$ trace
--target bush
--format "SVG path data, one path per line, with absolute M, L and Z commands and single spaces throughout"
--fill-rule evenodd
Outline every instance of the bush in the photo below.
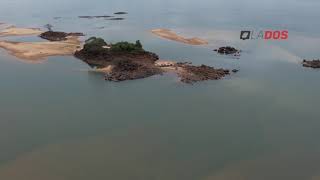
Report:
M 144 51 L 142 47 L 142 43 L 141 45 L 140 41 L 136 41 L 135 45 L 134 43 L 124 42 L 119 42 L 115 44 L 112 44 L 111 47 L 111 51 L 127 52 L 131 52 Z
M 92 37 L 85 41 L 84 50 L 90 53 L 95 53 L 95 54 L 109 51 L 118 52 L 139 52 L 144 51 L 141 43 L 138 39 L 134 45 L 134 43 L 124 42 L 120 42 L 110 45 L 110 49 L 104 48 L 102 47 L 104 46 L 108 46 L 108 44 L 101 38 Z
M 103 46 L 107 46 L 107 43 L 101 38 L 92 37 L 85 41 L 84 49 L 87 51 L 91 51 L 89 52 L 96 53 L 101 52 L 105 50 L 103 47 Z

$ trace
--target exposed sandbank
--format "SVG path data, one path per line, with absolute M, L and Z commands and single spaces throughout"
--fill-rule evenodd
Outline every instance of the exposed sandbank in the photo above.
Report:
M 174 31 L 167 29 L 155 29 L 151 31 L 154 34 L 163 38 L 179 42 L 191 45 L 207 45 L 208 43 L 208 41 L 201 39 L 197 37 L 189 38 L 184 37 L 175 33 Z
M 27 61 L 28 62 L 37 62 L 50 56 L 65 55 L 71 55 L 77 50 L 81 48 L 81 43 L 78 36 L 70 34 L 66 39 L 62 41 L 52 42 L 19 42 L 4 40 L 0 40 L 0 47 L 8 51 L 12 55 L 16 57 Z M 14 26 L 10 26 L 0 31 L 0 37 L 17 36 L 33 36 L 42 34 L 44 32 L 38 28 L 18 28 Z
M 0 37 L 12 36 L 16 36 L 39 35 L 44 32 L 42 31 L 38 28 L 18 28 L 14 26 L 9 26 L 11 27 L 8 27 L 0 31 Z
M 12 55 L 22 59 L 35 61 L 39 60 L 44 59 L 50 56 L 65 55 L 71 55 L 77 50 L 81 48 L 80 45 L 81 43 L 78 37 L 77 37 L 69 36 L 66 41 L 52 42 L 24 42 L 4 41 L 0 41 L 0 47 L 8 51 Z

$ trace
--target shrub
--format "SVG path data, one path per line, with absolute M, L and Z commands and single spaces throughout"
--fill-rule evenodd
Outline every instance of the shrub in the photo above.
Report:
M 142 43 L 141 45 L 140 41 L 138 41 L 134 44 L 135 43 L 123 42 L 119 42 L 115 44 L 112 44 L 111 47 L 111 51 L 127 52 L 131 52 L 144 51 L 142 47 Z
M 92 37 L 85 41 L 84 50 L 90 53 L 95 53 L 95 54 L 109 51 L 118 52 L 139 52 L 144 51 L 141 43 L 138 39 L 136 42 L 137 43 L 131 43 L 123 41 L 124 42 L 120 42 L 110 45 L 110 49 L 104 48 L 102 47 L 109 45 L 101 38 Z
M 101 38 L 92 37 L 85 41 L 84 49 L 87 51 L 91 51 L 89 52 L 96 53 L 101 52 L 105 50 L 103 47 L 104 46 L 105 46 L 108 44 Z

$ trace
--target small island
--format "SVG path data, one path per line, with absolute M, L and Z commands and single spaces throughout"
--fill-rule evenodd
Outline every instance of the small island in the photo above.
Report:
M 304 59 L 302 63 L 303 66 L 306 67 L 317 69 L 320 68 L 320 59 L 316 60 L 306 60 Z
M 235 48 L 230 46 L 225 46 L 227 47 L 221 47 L 217 49 L 215 49 L 213 50 L 222 55 L 227 55 L 240 56 L 241 50 L 239 50 Z
M 230 71 L 225 69 L 217 69 L 204 65 L 198 66 L 194 66 L 190 63 L 167 61 L 160 61 L 159 56 L 154 53 L 150 52 L 144 50 L 142 45 L 139 40 L 134 43 L 124 42 L 120 42 L 113 44 L 107 44 L 102 38 L 90 37 L 85 43 L 83 49 L 75 52 L 75 56 L 85 62 L 90 66 L 97 69 L 97 71 L 105 73 L 105 79 L 109 81 L 116 81 L 114 82 L 129 80 L 139 79 L 161 74 L 168 72 L 175 72 L 183 83 L 194 83 L 200 81 L 220 79 L 230 74 Z
M 161 74 L 163 71 L 154 64 L 159 58 L 156 54 L 149 52 L 145 51 L 142 47 L 140 40 L 135 43 L 119 42 L 115 44 L 108 44 L 101 38 L 92 37 L 85 41 L 83 49 L 75 52 L 75 57 L 76 57 L 82 60 L 92 67 L 100 69 L 108 69 L 111 71 L 106 71 L 106 79 L 112 81 L 120 81 L 137 79 L 149 77 L 157 74 Z
M 82 33 L 73 33 L 75 32 L 70 33 L 55 31 L 53 31 L 49 30 L 49 31 L 44 32 L 39 35 L 41 38 L 51 41 L 65 41 L 69 38 L 67 37 L 73 37 L 84 36 L 84 34 Z

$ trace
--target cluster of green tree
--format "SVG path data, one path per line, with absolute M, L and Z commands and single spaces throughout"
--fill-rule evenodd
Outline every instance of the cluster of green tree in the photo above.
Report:
M 113 51 L 128 52 L 144 51 L 141 43 L 138 39 L 134 45 L 134 43 L 124 42 L 119 42 L 115 44 L 113 44 L 111 45 L 111 49 L 109 50 Z
M 131 52 L 144 51 L 141 43 L 138 39 L 136 42 L 136 43 L 123 42 L 119 42 L 115 44 L 108 45 L 102 38 L 100 38 L 92 37 L 85 41 L 84 49 L 89 52 L 96 53 L 106 51 L 123 52 Z M 105 46 L 109 46 L 111 48 L 105 48 Z
M 101 52 L 105 50 L 103 47 L 108 45 L 107 44 L 102 38 L 101 38 L 92 37 L 90 38 L 89 39 L 85 41 L 84 49 L 89 52 L 96 53 L 97 53 Z

